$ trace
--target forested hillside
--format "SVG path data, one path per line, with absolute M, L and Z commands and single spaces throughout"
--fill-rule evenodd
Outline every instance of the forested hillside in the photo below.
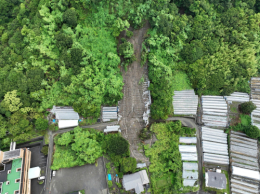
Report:
M 173 1 L 135 0 L 109 0 L 105 1 L 97 0 L 29 0 L 1 0 L 0 7 L 0 110 L 0 138 L 5 138 L 2 144 L 8 144 L 11 138 L 21 141 L 31 139 L 36 119 L 44 117 L 46 109 L 56 105 L 71 105 L 82 116 L 98 118 L 101 104 L 114 105 L 122 98 L 123 79 L 120 72 L 120 65 L 127 67 L 134 59 L 132 47 L 127 40 L 119 41 L 120 32 L 129 28 L 138 29 L 148 20 L 150 24 L 150 29 L 143 44 L 142 55 L 142 64 L 148 61 L 151 94 L 153 100 L 151 113 L 153 118 L 166 118 L 172 112 L 172 101 L 173 91 L 192 87 L 200 94 L 228 94 L 234 91 L 249 92 L 248 79 L 259 72 L 259 36 L 260 4 L 254 0 L 232 0 L 228 1 L 216 0 L 177 0 Z M 8 136 L 4 135 L 9 132 Z

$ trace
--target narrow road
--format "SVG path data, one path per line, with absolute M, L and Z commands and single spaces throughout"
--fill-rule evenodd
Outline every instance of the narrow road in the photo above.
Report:
M 145 156 L 142 150 L 138 150 L 138 144 L 142 142 L 139 140 L 138 135 L 141 129 L 145 127 L 145 124 L 143 120 L 143 114 L 145 110 L 145 105 L 143 101 L 143 85 L 139 83 L 142 78 L 147 80 L 148 76 L 148 71 L 147 64 L 141 67 L 141 61 L 142 43 L 144 39 L 146 33 L 149 27 L 149 23 L 147 21 L 146 24 L 140 29 L 133 31 L 133 36 L 129 40 L 133 45 L 136 59 L 133 63 L 128 65 L 126 72 L 122 66 L 121 71 L 123 76 L 124 84 L 123 91 L 124 95 L 123 99 L 119 103 L 119 114 L 121 118 L 120 122 L 120 127 L 122 131 L 122 136 L 129 142 L 130 146 L 130 153 L 131 157 L 137 158 L 135 160 L 149 163 L 149 159 Z
M 50 131 L 49 132 L 49 145 L 48 156 L 46 168 L 46 177 L 45 182 L 46 180 L 45 189 L 45 194 L 47 194 L 51 193 L 50 188 L 51 176 L 51 169 L 50 169 L 52 161 L 53 149 L 54 144 L 53 141 L 53 137 L 57 134 L 64 133 L 72 130 L 75 128 L 66 128 L 68 129 L 59 130 L 54 132 Z M 112 122 L 104 123 L 100 123 L 92 125 L 82 126 L 82 128 L 93 128 L 99 130 L 103 130 L 106 126 L 118 124 L 118 122 L 116 121 Z

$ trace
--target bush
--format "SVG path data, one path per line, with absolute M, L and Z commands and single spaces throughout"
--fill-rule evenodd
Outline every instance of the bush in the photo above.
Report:
M 48 127 L 48 121 L 47 120 L 42 118 L 38 118 L 35 123 L 35 128 L 38 130 L 46 130 Z
M 151 133 L 147 128 L 143 128 L 140 132 L 139 134 L 139 138 L 143 141 L 149 139 L 150 139 L 152 134 Z
M 239 108 L 240 108 L 240 111 L 244 114 L 251 114 L 252 111 L 256 109 L 256 106 L 253 102 L 249 101 L 250 102 L 245 102 L 241 104 Z
M 136 167 L 137 163 L 135 158 L 129 157 L 127 158 L 122 158 L 120 166 L 122 168 L 120 168 L 123 173 L 131 172 L 135 172 Z
M 110 138 L 107 139 L 106 146 L 107 152 L 110 156 L 111 154 L 113 155 L 117 155 L 126 156 L 128 154 L 129 150 L 129 144 L 123 137 L 114 135 L 111 135 Z
M 53 131 L 57 131 L 59 129 L 57 125 L 55 124 L 51 124 L 49 127 L 50 130 Z
M 108 186 L 109 188 L 113 187 L 113 185 L 112 181 L 108 181 Z
M 126 34 L 127 37 L 130 38 L 133 36 L 133 32 L 131 31 L 127 31 Z
M 123 172 L 119 172 L 118 175 L 119 178 L 123 178 Z
M 44 155 L 48 155 L 48 146 L 43 146 L 41 150 L 41 151 Z
M 251 125 L 252 126 L 245 127 L 244 132 L 245 130 L 246 135 L 251 138 L 256 139 L 259 137 L 260 137 L 260 129 L 259 131 L 258 127 Z
M 71 27 L 76 27 L 77 25 L 77 14 L 75 10 L 76 9 L 69 9 L 65 11 L 63 15 L 63 21 Z

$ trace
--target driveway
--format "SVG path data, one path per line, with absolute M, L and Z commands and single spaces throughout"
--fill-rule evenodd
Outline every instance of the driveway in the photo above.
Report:
M 60 169 L 56 172 L 56 176 L 52 178 L 50 185 L 49 193 L 54 194 L 64 194 L 69 192 L 76 191 L 84 189 L 86 194 L 101 194 L 105 193 L 107 187 L 106 184 L 106 176 L 102 159 L 102 157 L 101 156 L 98 160 L 98 165 L 96 168 L 95 164 L 89 164 L 79 167 Z

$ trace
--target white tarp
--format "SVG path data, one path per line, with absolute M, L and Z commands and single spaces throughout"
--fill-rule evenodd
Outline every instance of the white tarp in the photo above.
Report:
M 28 178 L 30 179 L 34 179 L 40 177 L 40 173 L 41 169 L 40 167 L 33 167 L 35 168 L 31 168 L 29 169 Z
M 78 126 L 78 120 L 59 120 L 58 123 L 58 127 L 61 128 L 68 128 Z

